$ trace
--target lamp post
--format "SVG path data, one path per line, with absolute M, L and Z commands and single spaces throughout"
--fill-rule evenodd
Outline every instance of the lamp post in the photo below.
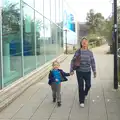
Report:
M 117 30 L 118 32 L 117 27 L 117 0 L 115 0 L 113 1 L 114 11 L 114 43 L 113 41 L 114 45 L 114 89 L 118 89 L 118 57 L 117 53 L 118 45 L 118 41 Z
M 66 47 L 65 51 L 66 49 L 65 53 L 67 54 L 68 53 L 67 50 L 68 52 L 67 47 L 67 29 L 63 30 L 65 31 L 65 49 Z

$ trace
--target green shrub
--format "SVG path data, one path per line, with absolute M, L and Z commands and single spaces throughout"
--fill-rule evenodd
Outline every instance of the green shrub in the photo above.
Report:
M 102 40 L 101 39 L 97 39 L 99 40 L 96 40 L 96 46 L 100 46 L 102 44 Z
M 120 71 L 118 75 L 118 81 L 120 85 Z
M 89 34 L 87 37 L 88 41 L 89 39 L 89 43 L 92 42 L 96 42 L 96 46 L 98 46 L 102 45 L 102 40 L 103 42 L 104 38 L 103 36 L 99 36 L 96 34 Z M 99 38 L 98 39 L 98 37 L 99 37 Z

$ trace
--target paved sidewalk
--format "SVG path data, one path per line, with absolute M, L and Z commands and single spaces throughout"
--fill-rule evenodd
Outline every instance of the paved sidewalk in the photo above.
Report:
M 116 92 L 112 90 L 113 86 L 113 57 L 112 55 L 104 54 L 106 53 L 108 49 L 107 45 L 103 45 L 103 46 L 93 49 L 93 53 L 94 52 L 97 65 L 97 78 L 95 79 L 94 80 L 92 76 L 92 87 L 88 97 L 88 99 L 85 104 L 85 108 L 80 108 L 78 100 L 77 86 L 76 77 L 74 76 L 69 77 L 69 81 L 63 84 L 62 87 L 62 105 L 59 109 L 55 104 L 52 103 L 51 91 L 50 88 L 47 83 L 47 77 L 45 78 L 40 82 L 32 86 L 28 89 L 10 105 L 0 113 L 0 120 L 120 120 L 120 92 L 118 91 Z M 72 55 L 70 55 L 61 65 L 61 66 L 65 71 L 69 72 L 69 64 L 72 57 Z

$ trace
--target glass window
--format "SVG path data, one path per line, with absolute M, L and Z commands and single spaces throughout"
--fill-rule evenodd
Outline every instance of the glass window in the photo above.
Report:
M 43 15 L 42 17 L 39 13 L 35 12 L 35 17 L 36 23 L 35 21 L 36 25 L 36 49 L 37 61 L 37 65 L 38 67 L 44 64 L 45 62 L 44 47 L 44 30 L 43 26 L 44 28 L 43 24 L 44 26 L 43 21 Z
M 57 30 L 57 55 L 59 55 L 61 50 L 60 51 L 61 45 L 61 37 L 60 39 L 61 35 L 61 30 L 58 26 L 56 32 Z
M 59 1 L 61 0 L 56 0 L 56 23 L 59 24 L 60 20 L 59 21 L 60 15 L 60 5 Z
M 24 5 L 23 10 L 24 14 L 23 19 L 23 43 L 24 59 L 24 70 L 25 74 L 29 73 L 30 72 L 34 69 L 36 68 L 36 64 L 35 49 L 35 29 L 34 14 L 34 10 L 28 6 L 26 5 Z
M 60 25 L 62 29 L 63 27 L 63 0 L 60 0 L 60 17 L 59 21 L 60 19 Z
M 56 21 L 55 14 L 55 10 L 56 12 L 55 7 L 55 3 L 56 5 L 55 0 L 51 0 L 51 21 L 55 22 Z
M 22 0 L 30 6 L 34 8 L 34 0 Z
M 60 53 L 63 53 L 63 30 L 61 28 L 60 33 Z
M 35 9 L 42 14 L 43 14 L 43 0 L 35 0 Z
M 45 19 L 44 21 L 45 25 L 44 24 L 45 36 L 45 49 L 46 61 L 52 60 L 56 55 L 56 25 L 53 24 L 51 25 L 49 20 Z
M 49 20 L 50 18 L 50 0 L 44 0 L 44 16 L 48 18 Z
M 21 38 L 20 21 L 20 5 L 19 0 L 13 0 L 10 2 L 7 0 L 3 0 L 2 13 L 2 43 L 3 43 L 2 47 L 3 51 L 3 78 L 4 86 L 5 86 L 11 83 L 22 76 L 22 68 L 21 45 Z

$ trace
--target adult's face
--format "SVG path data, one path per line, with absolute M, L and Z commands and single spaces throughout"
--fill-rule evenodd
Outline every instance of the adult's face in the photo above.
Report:
M 88 40 L 84 39 L 83 38 L 81 45 L 82 43 L 82 48 L 88 48 Z

